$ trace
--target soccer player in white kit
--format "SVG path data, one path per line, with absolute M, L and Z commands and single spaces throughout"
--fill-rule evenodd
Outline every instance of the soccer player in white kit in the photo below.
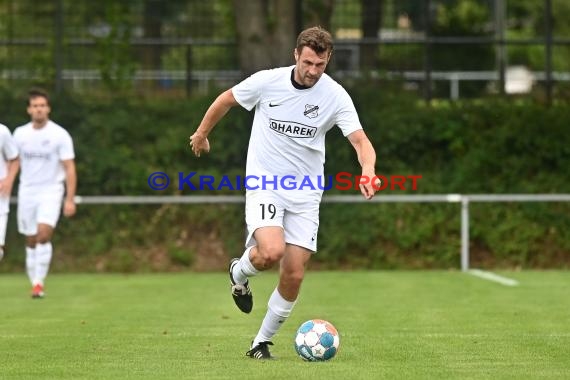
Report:
M 5 241 L 8 219 L 10 198 L 13 184 L 18 169 L 16 161 L 18 154 L 18 150 L 10 131 L 5 125 L 0 124 L 0 261 L 3 258 Z
M 40 90 L 32 90 L 29 94 L 27 111 L 32 121 L 15 129 L 13 136 L 19 150 L 19 166 L 21 170 L 19 179 L 17 220 L 19 232 L 26 236 L 26 270 L 32 286 L 32 298 L 40 298 L 44 297 L 44 282 L 49 270 L 53 250 L 51 239 L 59 219 L 63 203 L 63 212 L 66 217 L 73 216 L 76 211 L 75 198 L 77 177 L 76 176 L 74 148 L 72 138 L 66 130 L 49 119 L 50 108 L 47 94 Z
M 324 72 L 331 56 L 333 46 L 331 34 L 318 26 L 304 30 L 299 34 L 294 52 L 295 66 L 259 71 L 219 96 L 210 106 L 196 131 L 190 138 L 190 144 L 196 157 L 210 150 L 208 134 L 230 108 L 239 105 L 249 110 L 256 108 L 248 150 L 246 176 L 254 176 L 260 180 L 252 182 L 246 190 L 246 221 L 248 232 L 245 251 L 240 259 L 235 258 L 230 263 L 229 272 L 232 295 L 237 306 L 242 312 L 249 313 L 252 309 L 253 301 L 248 279 L 280 263 L 279 282 L 269 299 L 267 312 L 246 356 L 257 359 L 271 359 L 269 348 L 272 338 L 290 314 L 297 299 L 307 263 L 312 253 L 316 252 L 319 221 L 319 207 L 323 190 L 316 186 L 319 176 L 323 178 L 325 155 L 325 135 L 336 124 L 355 149 L 362 168 L 362 175 L 369 179 L 375 178 L 375 150 L 363 130 L 351 98 L 344 89 Z M 366 200 L 372 198 L 377 188 L 370 181 L 359 187 Z M 298 183 L 294 190 L 279 179 L 285 177 Z M 307 177 L 314 186 L 298 186 Z

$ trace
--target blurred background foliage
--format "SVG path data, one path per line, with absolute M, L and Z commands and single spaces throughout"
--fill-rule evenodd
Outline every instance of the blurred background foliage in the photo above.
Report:
M 95 96 L 188 96 L 193 93 L 207 94 L 214 88 L 226 86 L 256 70 L 293 63 L 292 51 L 297 33 L 306 26 L 322 25 L 330 29 L 337 43 L 329 71 L 346 75 L 380 75 L 410 71 L 432 71 L 495 72 L 499 69 L 500 41 L 504 36 L 505 55 L 501 59 L 506 66 L 523 66 L 534 73 L 547 70 L 546 0 L 253 0 L 243 1 L 214 0 L 210 1 L 184 0 L 108 0 L 95 2 L 84 0 L 52 0 L 39 3 L 32 0 L 0 0 L 0 67 L 4 80 L 2 84 L 12 91 L 23 91 L 34 84 L 52 91 L 67 91 Z M 552 13 L 552 71 L 561 73 L 569 71 L 570 36 L 570 4 L 565 0 L 549 0 Z M 497 90 L 497 79 L 475 80 L 461 79 L 461 97 L 478 97 Z M 449 81 L 432 77 L 431 90 L 435 98 L 449 97 Z M 401 85 L 421 95 L 426 85 L 424 80 L 409 79 Z M 566 79 L 554 83 L 556 98 L 565 99 L 569 88 Z M 535 95 L 540 95 L 543 79 L 536 78 Z
M 440 102 L 431 106 L 393 90 L 378 92 L 362 83 L 352 93 L 363 124 L 378 153 L 377 172 L 384 175 L 422 175 L 415 193 L 408 182 L 405 190 L 386 190 L 378 195 L 429 193 L 569 193 L 568 170 L 570 166 L 570 110 L 564 106 L 545 108 L 539 104 L 491 99 L 460 102 Z M 243 176 L 252 114 L 242 109 L 233 109 L 211 134 L 212 152 L 197 159 L 191 153 L 186 143 L 213 97 L 164 101 L 141 99 L 111 101 L 66 96 L 53 98 L 53 119 L 68 127 L 76 144 L 79 183 L 78 194 L 85 195 L 169 195 L 243 194 L 237 190 L 221 191 L 178 189 L 178 173 L 197 172 L 193 182 L 198 189 L 197 175 L 211 175 L 217 178 Z M 61 267 L 87 270 L 156 270 L 193 267 L 218 270 L 228 257 L 241 254 L 245 232 L 243 205 L 206 205 L 120 206 L 81 205 L 76 219 L 63 221 L 55 239 L 63 258 Z M 320 250 L 314 261 L 315 265 L 378 268 L 407 267 L 457 267 L 459 255 L 459 206 L 455 204 L 369 204 L 349 205 L 324 203 L 321 209 Z M 512 267 L 569 267 L 570 209 L 568 204 L 476 204 L 471 204 L 471 248 L 473 264 Z M 325 172 L 330 175 L 343 171 L 359 173 L 355 152 L 339 130 L 329 132 Z M 25 122 L 22 100 L 4 93 L 0 101 L 0 110 L 13 125 Z M 1 270 L 18 267 L 24 261 L 15 225 L 10 225 L 8 237 L 8 257 Z M 159 192 L 149 189 L 147 177 L 156 170 L 167 173 L 172 181 L 168 189 Z M 325 194 L 359 194 L 356 190 L 342 192 L 332 189 Z M 117 253 L 125 263 L 124 267 L 113 259 Z M 195 263 L 208 257 L 212 262 Z M 130 257 L 119 252 L 133 252 Z
M 76 148 L 80 195 L 169 195 L 242 194 L 234 190 L 194 192 L 177 188 L 178 173 L 236 177 L 244 174 L 252 113 L 234 108 L 211 134 L 212 152 L 196 160 L 188 149 L 187 140 L 218 93 L 239 80 L 226 73 L 244 74 L 263 67 L 292 63 L 291 52 L 298 29 L 318 23 L 329 28 L 340 43 L 328 71 L 350 91 L 366 131 L 378 151 L 377 171 L 385 175 L 422 175 L 416 191 L 386 191 L 381 194 L 444 193 L 569 193 L 570 112 L 566 104 L 566 84 L 556 81 L 556 103 L 546 108 L 540 84 L 528 95 L 500 96 L 482 81 L 462 84 L 463 100 L 447 101 L 449 83 L 433 82 L 434 102 L 424 103 L 412 81 L 370 76 L 367 70 L 423 70 L 424 44 L 393 42 L 421 37 L 426 31 L 426 1 L 306 0 L 249 0 L 246 13 L 242 1 L 172 1 L 140 0 L 95 2 L 59 0 L 38 3 L 30 0 L 0 0 L 0 69 L 6 79 L 0 82 L 0 121 L 12 129 L 27 122 L 25 92 L 30 86 L 39 85 L 52 91 L 52 118 L 71 132 Z M 225 268 L 228 257 L 241 255 L 245 233 L 243 205 L 81 205 L 74 220 L 62 219 L 55 237 L 54 270 L 111 271 L 217 270 Z M 311 265 L 326 268 L 459 268 L 459 206 L 457 204 L 322 204 L 319 251 Z M 471 243 L 473 267 L 570 267 L 570 206 L 562 203 L 540 204 L 471 204 Z M 429 4 L 431 36 L 493 37 L 494 0 L 431 0 Z M 487 44 L 473 45 L 441 44 L 433 48 L 433 70 L 496 70 L 495 46 Z M 506 38 L 544 40 L 544 1 L 508 0 L 506 4 Z M 328 134 L 326 173 L 360 172 L 353 149 L 337 129 Z M 544 44 L 508 44 L 508 63 L 544 70 Z M 24 261 L 22 238 L 17 234 L 14 211 L 10 214 L 6 256 L 0 271 L 22 270 Z M 570 6 L 566 1 L 553 0 L 555 38 L 568 37 Z M 173 181 L 167 191 L 151 191 L 146 178 L 155 171 L 166 172 Z M 568 71 L 568 47 L 555 44 L 552 59 L 555 71 Z M 360 48 L 358 57 L 346 53 L 361 38 L 374 38 L 374 32 L 388 43 Z M 362 76 L 343 76 L 353 59 Z M 55 75 L 59 66 L 69 75 L 58 88 Z M 179 79 L 151 76 L 163 71 L 181 75 Z M 215 80 L 198 80 L 195 73 L 210 73 Z

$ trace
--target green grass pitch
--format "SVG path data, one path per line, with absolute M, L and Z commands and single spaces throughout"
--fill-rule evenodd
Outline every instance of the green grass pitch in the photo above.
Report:
M 265 273 L 253 279 L 254 309 L 250 315 L 240 314 L 231 299 L 227 277 L 221 273 L 136 274 L 132 275 L 54 274 L 48 278 L 46 299 L 32 300 L 29 296 L 29 287 L 25 274 L 0 276 L 0 379 L 368 379 L 570 379 L 570 272 L 558 271 L 501 273 L 520 282 L 519 286 L 509 287 L 453 271 L 384 271 L 324 272 L 308 271 L 296 309 L 274 340 L 272 351 L 278 360 L 257 362 L 244 355 L 264 315 L 267 300 L 277 280 L 276 272 Z M 293 347 L 294 333 L 301 323 L 313 317 L 331 321 L 338 329 L 341 337 L 339 354 L 328 363 L 307 363 L 297 357 Z

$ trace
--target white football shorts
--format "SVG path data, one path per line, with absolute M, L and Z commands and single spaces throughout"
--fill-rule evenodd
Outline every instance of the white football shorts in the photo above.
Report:
M 46 224 L 55 228 L 59 219 L 62 207 L 63 195 L 63 189 L 60 191 L 50 191 L 41 193 L 39 192 L 31 196 L 31 194 L 19 193 L 18 198 L 17 219 L 19 232 L 26 236 L 32 236 L 37 234 L 38 228 L 38 224 Z
M 4 246 L 5 244 L 5 240 L 7 228 L 8 218 L 8 213 L 3 213 L 1 214 L 0 215 L 0 246 Z
M 248 231 L 248 235 L 246 239 L 246 247 L 254 246 L 257 244 L 253 235 L 256 230 L 261 227 L 276 226 L 283 228 L 286 243 L 300 246 L 314 252 L 317 250 L 317 238 L 319 223 L 319 214 L 320 196 L 313 199 L 296 200 L 291 197 L 286 197 L 274 191 L 260 190 L 254 190 L 250 191 L 246 191 L 246 222 Z
M 4 246 L 5 244 L 5 239 L 7 228 L 9 209 L 9 204 L 10 200 L 9 197 L 0 197 L 0 246 Z
M 10 198 L 8 197 L 0 197 L 0 214 L 6 214 L 9 212 L 10 202 Z

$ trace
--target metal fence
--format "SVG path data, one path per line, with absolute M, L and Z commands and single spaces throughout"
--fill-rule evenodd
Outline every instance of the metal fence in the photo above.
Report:
M 460 224 L 461 236 L 460 267 L 462 271 L 466 272 L 470 270 L 469 247 L 470 241 L 469 237 L 470 219 L 469 207 L 471 203 L 492 202 L 570 202 L 570 194 L 428 194 L 424 195 L 385 195 L 377 196 L 371 200 L 364 200 L 362 196 L 337 195 L 323 196 L 323 203 L 455 203 L 461 204 L 461 213 Z M 232 204 L 245 202 L 245 196 L 225 196 L 77 196 L 75 201 L 79 204 L 91 205 L 112 204 Z
M 148 4 L 166 4 L 166 2 L 133 0 L 103 2 L 99 5 L 87 0 L 55 0 L 39 3 L 32 0 L 0 0 L 0 77 L 12 87 L 25 86 L 34 83 L 49 83 L 57 91 L 64 89 L 94 91 L 105 79 L 122 80 L 141 92 L 152 91 L 153 95 L 170 92 L 175 93 L 207 92 L 210 86 L 225 86 L 241 77 L 235 36 L 237 32 L 231 21 L 231 6 L 228 1 L 214 0 L 208 2 L 181 0 L 168 2 L 168 14 L 149 15 Z M 537 0 L 536 12 L 540 13 L 540 35 L 521 37 L 509 37 L 509 10 L 515 6 L 515 2 L 504 0 L 489 0 L 474 2 L 485 7 L 489 16 L 485 23 L 487 29 L 478 36 L 468 35 L 442 36 L 436 33 L 437 10 L 448 4 L 458 4 L 466 0 L 384 0 L 382 29 L 373 37 L 361 37 L 360 0 L 335 0 L 330 24 L 337 46 L 331 67 L 332 74 L 347 78 L 375 75 L 380 79 L 404 81 L 408 89 L 414 89 L 425 98 L 469 96 L 467 83 L 500 93 L 508 92 L 508 68 L 513 65 L 526 65 L 532 84 L 541 86 L 549 103 L 555 95 L 563 93 L 570 68 L 570 38 L 564 36 L 563 22 L 554 23 L 555 10 L 565 8 L 566 0 Z M 360 58 L 362 49 L 374 46 L 378 53 L 377 66 L 364 72 Z M 527 61 L 517 56 L 516 48 L 536 49 L 539 63 Z M 474 59 L 461 63 L 461 56 L 477 49 L 486 49 L 486 59 Z M 413 10 L 414 27 L 405 27 L 405 10 Z M 129 26 L 129 36 L 122 35 L 120 28 L 110 28 L 112 22 Z M 107 20 L 104 15 L 113 7 L 122 8 L 115 12 L 119 20 Z M 154 25 L 160 25 L 160 38 L 145 35 Z M 161 17 L 169 20 L 167 24 L 156 23 Z M 295 4 L 306 3 L 301 0 L 295 0 Z M 456 67 L 449 68 L 452 60 Z

